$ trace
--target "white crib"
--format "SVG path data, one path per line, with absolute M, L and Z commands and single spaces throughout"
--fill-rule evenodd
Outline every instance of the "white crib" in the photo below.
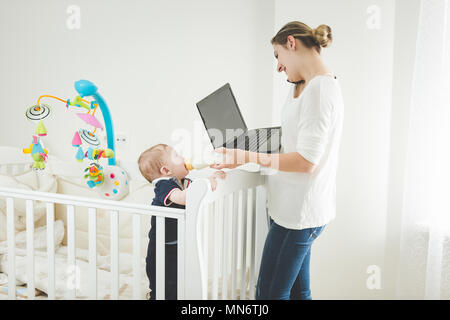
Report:
M 185 210 L 53 193 L 7 188 L 0 185 L 0 199 L 6 203 L 7 252 L 2 253 L 8 257 L 4 272 L 8 278 L 7 286 L 9 299 L 16 299 L 16 255 L 21 249 L 17 247 L 15 238 L 16 234 L 14 224 L 16 203 L 25 201 L 26 213 L 26 247 L 24 255 L 26 262 L 26 287 L 28 300 L 36 298 L 35 281 L 36 272 L 35 258 L 37 253 L 34 247 L 34 207 L 37 202 L 45 203 L 46 211 L 46 241 L 47 245 L 45 257 L 47 277 L 45 298 L 50 299 L 62 298 L 60 294 L 56 295 L 55 282 L 59 276 L 55 269 L 55 204 L 65 206 L 67 226 L 67 259 L 64 263 L 69 268 L 76 266 L 75 225 L 75 216 L 79 207 L 88 208 L 88 259 L 87 274 L 75 274 L 75 277 L 88 277 L 88 299 L 98 299 L 97 227 L 97 211 L 102 210 L 108 213 L 110 221 L 109 299 L 120 299 L 119 232 L 119 215 L 123 213 L 133 214 L 132 231 L 133 242 L 132 259 L 132 299 L 146 299 L 146 293 L 142 287 L 142 279 L 146 276 L 142 261 L 142 244 L 141 219 L 156 216 L 157 226 L 156 299 L 164 299 L 164 217 L 178 219 L 178 299 L 254 299 L 259 263 L 267 229 L 266 198 L 264 183 L 265 176 L 257 172 L 248 172 L 240 170 L 227 170 L 227 179 L 218 181 L 218 188 L 212 193 L 208 179 L 204 178 L 212 172 L 209 168 L 195 172 L 194 181 L 187 191 L 187 202 Z M 19 149 L 0 146 L 0 174 L 14 174 L 30 168 L 31 157 L 22 155 Z M 63 299 L 78 299 L 77 286 L 67 286 Z M 130 179 L 138 179 L 136 167 L 120 165 L 129 173 Z M 42 260 L 43 253 L 39 253 Z

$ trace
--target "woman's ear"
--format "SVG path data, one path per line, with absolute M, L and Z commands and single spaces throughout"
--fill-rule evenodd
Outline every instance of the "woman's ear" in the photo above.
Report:
M 295 38 L 291 35 L 290 34 L 287 38 L 287 48 L 293 50 L 297 49 L 296 48 L 296 45 Z

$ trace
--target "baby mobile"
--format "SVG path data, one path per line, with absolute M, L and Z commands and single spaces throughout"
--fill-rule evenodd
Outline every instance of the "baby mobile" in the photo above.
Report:
M 84 177 L 88 186 L 93 189 L 95 188 L 102 197 L 109 199 L 118 200 L 127 195 L 129 191 L 128 180 L 125 172 L 121 168 L 117 166 L 115 161 L 114 134 L 112 121 L 108 106 L 93 83 L 87 80 L 80 80 L 75 82 L 75 90 L 80 94 L 72 100 L 68 99 L 66 100 L 50 95 L 43 95 L 38 98 L 37 104 L 27 108 L 25 114 L 27 119 L 37 124 L 35 133 L 32 137 L 32 142 L 28 148 L 24 148 L 23 152 L 31 155 L 34 161 L 32 168 L 36 170 L 43 170 L 48 157 L 48 150 L 44 148 L 41 139 L 47 135 L 47 131 L 44 125 L 43 120 L 47 121 L 51 114 L 51 108 L 48 104 L 40 103 L 42 98 L 52 98 L 65 103 L 67 109 L 70 107 L 83 108 L 88 111 L 75 114 L 87 125 L 93 127 L 93 131 L 83 128 L 78 129 L 75 133 L 72 139 L 72 146 L 77 149 L 75 156 L 76 161 L 83 162 L 84 158 L 91 160 L 89 167 L 84 169 Z M 107 148 L 101 148 L 99 138 L 95 135 L 96 129 L 105 130 L 104 126 L 95 118 L 95 112 L 99 106 L 106 126 Z M 108 165 L 101 166 L 100 159 L 108 159 Z M 93 97 L 92 101 L 84 100 L 89 96 Z M 87 148 L 83 150 L 83 142 Z

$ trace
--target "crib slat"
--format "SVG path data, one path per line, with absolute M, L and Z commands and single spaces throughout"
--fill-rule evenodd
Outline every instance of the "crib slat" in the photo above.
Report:
M 213 271 L 212 293 L 211 297 L 214 301 L 218 299 L 218 288 L 219 268 L 220 250 L 219 252 L 220 247 L 219 230 L 220 213 L 220 204 L 221 198 L 213 203 L 214 209 L 213 222 L 214 228 L 213 241 L 214 255 L 213 262 L 213 266 L 212 273 Z
M 231 271 L 231 299 L 235 301 L 236 297 L 237 267 L 238 247 L 237 243 L 238 239 L 238 225 L 239 195 L 239 191 L 235 191 L 232 195 L 233 201 L 233 207 L 231 218 L 232 216 L 232 227 L 231 231 L 232 237 L 232 250 Z
M 76 271 L 76 258 L 75 235 L 75 209 L 73 205 L 67 205 L 67 233 L 68 255 L 68 271 L 71 273 L 70 276 L 73 281 L 70 285 L 68 295 L 69 299 L 75 299 L 76 295 L 77 284 L 80 279 L 77 279 L 78 274 Z
M 141 233 L 141 216 L 135 212 L 133 215 L 133 299 L 137 300 L 142 299 L 141 292 Z
M 12 300 L 16 298 L 16 293 L 15 256 L 15 235 L 14 212 L 14 198 L 6 198 L 7 210 L 7 229 L 8 251 L 8 298 Z
M 89 280 L 90 290 L 90 296 L 93 300 L 97 299 L 97 259 L 96 236 L 96 208 L 88 208 L 88 219 L 89 247 L 89 276 L 90 282 Z
M 241 249 L 242 247 L 241 256 L 241 276 L 240 299 L 242 300 L 246 300 L 246 272 L 247 266 L 246 262 L 247 254 L 246 250 L 247 248 L 247 218 L 248 214 L 247 207 L 247 199 L 248 195 L 247 193 L 247 189 L 242 189 L 242 223 L 241 221 L 242 228 L 242 240 Z
M 119 230 L 119 216 L 117 211 L 110 211 L 110 246 L 111 268 L 111 274 L 112 278 L 111 285 L 111 300 L 118 300 L 119 296 L 119 240 L 118 236 Z
M 259 184 L 256 188 L 256 211 L 255 244 L 255 259 L 256 263 L 255 268 L 255 275 L 257 275 L 259 271 L 265 239 L 265 235 L 267 234 L 270 222 L 270 218 L 268 214 L 266 201 L 267 197 L 266 192 L 264 187 Z M 255 283 L 257 279 L 255 276 Z
M 223 218 L 223 235 L 222 258 L 222 300 L 228 299 L 228 244 L 229 238 L 228 229 L 229 231 L 228 223 L 229 217 L 228 213 L 229 203 L 229 196 L 225 196 L 224 199 L 222 216 Z
M 51 301 L 55 299 L 55 262 L 54 229 L 54 203 L 46 203 L 47 215 L 47 250 L 48 272 L 48 297 Z
M 209 219 L 209 215 L 211 211 L 211 204 L 207 204 L 204 208 L 205 208 L 206 212 L 204 212 L 203 217 L 203 245 L 204 251 L 203 249 L 205 269 L 204 267 L 205 273 L 205 278 L 209 280 L 209 255 L 208 257 L 209 245 L 209 234 L 208 229 Z M 208 298 L 208 291 L 206 297 Z
M 185 222 L 185 218 L 178 218 L 177 233 L 177 237 L 178 241 L 177 248 L 177 296 L 178 300 L 183 300 L 185 297 L 185 285 L 184 287 L 185 279 L 185 262 L 186 264 L 185 257 L 185 229 L 186 227 Z
M 34 273 L 34 213 L 33 200 L 26 200 L 26 227 L 27 249 L 27 279 L 28 295 L 28 299 L 34 300 L 35 296 Z
M 251 189 L 252 193 L 251 202 L 251 214 L 250 249 L 250 268 L 249 289 L 250 299 L 254 301 L 255 295 L 255 253 L 256 221 L 256 186 Z
M 156 219 L 156 300 L 165 300 L 165 218 L 157 216 Z

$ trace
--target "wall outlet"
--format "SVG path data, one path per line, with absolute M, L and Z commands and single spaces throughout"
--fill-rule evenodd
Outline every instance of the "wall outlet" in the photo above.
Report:
M 127 134 L 123 132 L 117 132 L 115 136 L 115 144 L 119 147 L 127 147 L 129 142 L 128 134 Z

